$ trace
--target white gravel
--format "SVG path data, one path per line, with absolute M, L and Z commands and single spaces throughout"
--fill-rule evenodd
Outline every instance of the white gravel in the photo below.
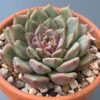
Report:
M 97 62 L 92 63 L 90 65 L 90 67 L 93 71 L 94 69 L 98 70 L 99 68 L 99 66 Z
M 29 90 L 29 94 L 33 94 L 33 95 L 37 93 L 37 90 L 34 88 L 30 88 Z
M 20 90 L 26 93 L 28 93 L 28 89 L 27 88 L 23 88 Z
M 90 78 L 86 78 L 86 79 L 90 84 L 94 81 L 95 77 L 88 77 Z
M 42 96 L 42 93 L 38 93 L 35 95 L 39 96 Z
M 7 80 L 10 84 L 13 84 L 14 83 L 14 79 L 11 75 Z
M 62 89 L 61 86 L 56 86 L 55 88 L 55 92 L 59 93 L 60 95 L 62 93 Z
M 82 73 L 84 75 L 89 76 L 87 77 L 94 76 L 95 76 L 92 70 L 88 68 L 87 68 L 83 70 Z
M 69 90 L 68 92 L 69 94 L 73 94 L 74 92 L 74 90 Z
M 46 87 L 42 88 L 39 88 L 40 92 L 43 93 L 47 92 L 48 90 L 48 88 Z
M 6 80 L 9 76 L 8 75 L 8 69 L 2 68 L 0 69 L 0 73 Z
M 79 84 L 78 84 L 77 80 L 74 80 L 70 82 L 70 86 L 72 90 L 73 89 L 78 88 Z

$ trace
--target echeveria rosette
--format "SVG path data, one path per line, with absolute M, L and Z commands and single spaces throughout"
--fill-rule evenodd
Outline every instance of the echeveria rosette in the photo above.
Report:
M 86 35 L 88 31 L 87 24 L 84 24 L 80 23 L 80 21 L 78 17 L 73 17 L 73 12 L 69 7 L 61 8 L 60 11 L 56 11 L 54 7 L 50 4 L 48 5 L 42 9 L 37 8 L 35 11 L 28 11 L 28 13 L 24 15 L 16 15 L 14 19 L 13 23 L 14 24 L 9 27 L 6 28 L 3 33 L 4 33 L 7 43 L 3 49 L 2 50 L 2 59 L 6 65 L 7 64 L 10 67 L 17 71 L 19 73 L 23 73 L 23 78 L 22 76 L 23 81 L 27 82 L 28 83 L 33 87 L 38 88 L 36 87 L 46 86 L 49 82 L 50 81 L 54 82 L 55 84 L 62 85 L 67 84 L 72 80 L 76 78 L 77 76 L 76 70 L 80 70 L 81 69 L 88 64 L 94 59 L 94 55 L 89 53 L 89 49 L 91 41 L 89 37 Z

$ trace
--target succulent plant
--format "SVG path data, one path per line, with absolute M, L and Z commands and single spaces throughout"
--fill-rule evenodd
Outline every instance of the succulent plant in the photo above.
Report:
M 5 29 L 3 33 L 7 42 L 5 46 L 3 47 L 1 55 L 2 55 L 2 59 L 4 62 L 6 64 L 17 72 L 19 73 L 23 73 L 23 75 L 22 80 L 26 82 L 35 88 L 48 85 L 50 81 L 56 84 L 61 85 L 68 84 L 69 82 L 77 77 L 77 75 L 76 71 L 81 69 L 89 64 L 94 59 L 94 55 L 89 53 L 89 48 L 91 44 L 91 40 L 87 34 L 88 30 L 88 25 L 86 24 L 81 23 L 78 17 L 73 16 L 73 11 L 68 7 L 61 8 L 58 12 L 55 8 L 55 7 L 50 4 L 41 9 L 39 8 L 38 8 L 34 11 L 30 10 L 24 15 L 15 15 L 15 17 L 13 21 L 13 24 Z

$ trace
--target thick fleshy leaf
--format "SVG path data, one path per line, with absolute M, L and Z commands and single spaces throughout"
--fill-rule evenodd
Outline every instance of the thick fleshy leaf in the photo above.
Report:
M 37 35 L 40 33 L 44 33 L 48 28 L 42 24 L 40 24 L 36 30 L 35 33 Z
M 52 68 L 56 68 L 57 67 L 63 63 L 63 60 L 60 58 L 46 58 L 42 59 L 42 62 L 46 65 Z
M 25 35 L 24 37 L 25 32 L 23 26 L 19 24 L 15 24 L 17 25 L 12 25 L 11 27 L 7 27 L 4 31 L 4 35 L 6 40 L 7 40 L 7 42 L 13 45 L 16 40 L 18 39 L 24 41 L 25 41 Z
M 63 27 L 65 28 L 59 29 L 57 31 L 58 35 L 60 39 L 58 44 L 57 48 L 59 51 L 59 49 L 64 47 L 65 48 L 66 47 L 66 43 L 67 31 L 67 26 Z
M 65 44 L 65 37 L 61 37 L 63 38 L 60 38 L 57 48 L 57 50 L 61 48 L 64 48 Z
M 64 28 L 60 29 L 58 29 L 57 32 L 59 36 L 59 37 L 63 37 L 62 36 L 64 32 Z M 66 33 L 67 33 L 67 32 L 66 31 Z
M 36 10 L 31 14 L 30 19 L 36 21 L 38 23 L 42 23 L 48 18 L 47 14 L 43 11 L 39 9 Z
M 13 22 L 14 26 L 15 24 L 19 24 L 23 26 L 24 28 L 28 17 L 25 15 L 16 15 Z
M 29 60 L 24 60 L 18 57 L 14 57 L 13 60 L 13 65 L 15 70 L 20 73 L 32 73 L 33 72 L 29 64 Z
M 25 31 L 28 32 L 35 32 L 36 29 L 38 25 L 37 22 L 34 21 L 29 19 L 30 20 L 27 20 L 25 27 Z
M 10 38 L 13 43 L 17 40 L 20 40 L 25 42 L 26 41 L 25 38 L 25 32 L 23 26 L 19 24 L 15 24 L 17 25 L 12 25 L 9 31 L 10 31 Z
M 64 85 L 69 83 L 77 77 L 77 73 L 71 72 L 73 73 L 50 73 L 50 77 L 51 81 L 55 83 L 56 84 L 60 85 Z
M 23 81 L 27 83 L 31 86 L 35 88 L 37 88 L 42 87 L 42 88 L 48 85 L 49 79 L 48 78 L 44 76 L 34 75 L 28 74 L 24 74 L 22 78 Z
M 82 58 L 81 56 L 79 65 L 76 70 L 81 70 L 86 67 L 91 63 L 93 62 L 95 58 L 96 58 L 94 54 L 86 53 L 88 54 L 85 54 Z
M 67 34 L 69 35 L 73 33 L 75 33 L 75 39 L 79 36 L 80 32 L 79 31 L 80 27 L 79 18 L 77 17 L 70 17 L 69 19 L 68 17 L 67 24 Z
M 27 50 L 27 55 L 30 56 L 28 57 L 32 59 L 33 58 L 38 60 L 42 60 L 41 59 L 34 48 L 28 47 Z
M 50 29 L 57 29 L 57 26 L 55 22 L 52 18 L 48 18 L 44 23 L 44 25 L 48 27 Z
M 4 35 L 6 42 L 11 43 L 9 44 L 13 45 L 13 43 L 10 38 L 11 38 L 10 29 L 10 27 L 8 27 L 4 30 L 3 34 L 4 32 Z
M 48 51 L 40 48 L 36 48 L 36 50 L 39 56 L 42 58 L 50 57 L 51 55 Z
M 25 33 L 25 37 L 27 41 L 27 43 L 31 48 L 32 46 L 32 40 L 34 35 L 34 31 L 33 33 L 31 32 L 27 33 Z
M 62 15 L 60 15 L 56 17 L 55 18 L 54 20 L 56 24 L 58 29 L 64 28 L 66 24 Z
M 65 26 L 63 31 L 62 34 L 63 35 L 60 35 L 60 37 L 57 48 L 56 47 L 57 50 L 63 48 L 65 48 L 66 44 L 66 37 L 67 33 L 66 35 L 67 31 L 67 26 Z M 61 33 L 57 33 L 59 34 Z
M 48 16 L 53 18 L 57 16 L 58 15 L 54 8 L 51 4 L 48 4 L 47 6 L 43 8 L 43 12 L 44 10 L 46 12 Z
M 79 55 L 80 57 L 87 53 L 88 50 L 90 46 L 91 41 L 89 37 L 90 36 L 84 35 L 82 35 L 78 40 L 78 42 L 80 46 L 80 50 Z
M 60 49 L 56 50 L 55 52 L 53 52 L 51 56 L 54 57 L 58 57 L 62 58 L 63 57 L 65 53 L 65 49 Z
M 26 49 L 27 47 L 26 43 L 23 42 L 19 40 L 17 40 L 14 44 L 13 48 L 16 54 L 17 55 L 22 58 L 25 59 L 29 59 L 26 53 Z
M 81 24 L 80 27 L 80 35 L 86 35 L 88 30 L 88 24 Z
M 60 72 L 69 72 L 73 71 L 78 67 L 79 61 L 80 60 L 79 57 L 75 57 L 77 58 L 74 58 L 70 60 L 63 63 L 63 64 L 56 68 L 57 71 Z
M 51 69 L 45 65 L 40 62 L 37 61 L 33 59 L 30 59 L 29 63 L 31 67 L 34 71 L 35 72 L 38 74 L 43 74 L 41 75 L 45 74 L 49 74 L 47 73 L 51 72 Z
M 75 33 L 73 33 L 69 35 L 66 40 L 66 49 L 67 49 L 72 45 L 75 40 Z
M 72 11 L 69 7 L 70 6 L 62 8 L 61 8 L 60 13 L 64 18 L 66 22 L 68 18 L 73 16 Z
M 64 57 L 65 62 L 67 60 L 69 60 L 77 56 L 79 52 L 80 48 L 80 46 L 78 42 L 74 43 L 74 44 L 66 53 Z
M 16 56 L 16 55 L 13 50 L 10 44 L 6 44 L 3 48 L 1 54 L 2 59 L 4 63 L 8 65 L 9 67 L 13 68 L 13 66 L 12 61 L 14 56 Z

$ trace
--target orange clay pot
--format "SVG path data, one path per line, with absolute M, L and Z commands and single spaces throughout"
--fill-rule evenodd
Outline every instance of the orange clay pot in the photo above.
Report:
M 70 95 L 57 97 L 46 97 L 31 95 L 23 92 L 19 90 L 13 86 L 8 83 L 1 75 L 0 78 L 0 87 L 5 94 L 12 100 L 87 100 L 87 99 L 91 94 L 97 87 L 100 83 L 100 76 L 98 76 L 92 84 L 81 90 L 81 91 Z M 92 34 L 96 39 L 100 39 L 100 32 L 98 28 L 89 20 L 81 15 L 78 15 L 80 14 L 74 12 L 74 16 L 78 16 L 82 23 L 86 23 L 92 28 L 93 28 Z M 3 29 L 7 26 L 11 24 L 12 24 L 12 23 L 14 16 L 15 15 L 13 15 L 9 17 L 1 23 L 0 24 L 0 33 L 2 33 Z M 24 14 L 29 10 L 27 9 L 22 11 L 21 11 L 15 14 L 17 15 Z M 56 8 L 56 9 L 59 13 L 60 8 Z M 32 8 L 33 12 L 36 8 Z M 42 9 L 42 8 L 43 7 L 39 8 Z

